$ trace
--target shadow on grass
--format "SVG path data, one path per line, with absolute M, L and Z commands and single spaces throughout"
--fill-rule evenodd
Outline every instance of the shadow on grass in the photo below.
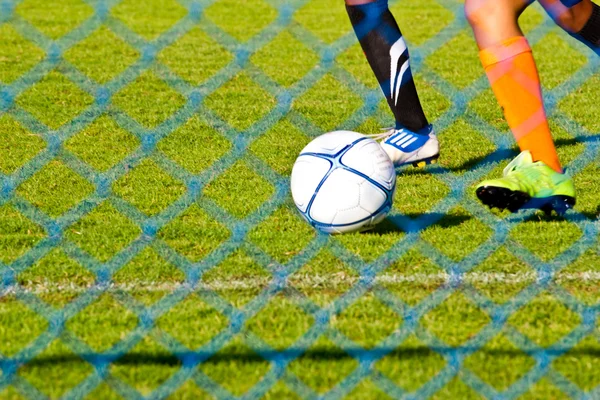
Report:
M 451 166 L 453 167 L 446 166 L 445 169 L 454 173 L 472 169 L 485 160 L 488 163 L 496 163 L 505 160 L 511 159 L 517 156 L 519 152 L 519 148 L 515 145 L 512 149 L 498 149 L 485 155 L 470 158 L 459 165 Z M 557 148 L 572 146 L 579 144 L 593 143 L 600 142 L 600 135 L 591 135 L 587 136 L 580 136 L 576 138 L 560 138 L 555 140 L 555 144 Z M 425 173 L 439 173 L 441 170 L 426 170 Z M 443 160 L 444 155 L 442 151 L 441 158 Z
M 141 353 L 127 354 L 112 363 L 116 365 L 157 365 L 174 366 L 181 365 L 184 360 L 195 360 L 206 359 L 201 365 L 228 363 L 235 361 L 246 363 L 263 363 L 270 360 L 299 359 L 313 361 L 338 361 L 356 359 L 349 353 L 360 354 L 366 354 L 365 350 L 356 348 L 344 350 L 335 348 L 321 348 L 305 349 L 293 348 L 277 352 L 264 352 L 263 356 L 248 350 L 221 352 L 212 356 L 201 352 L 180 353 L 171 355 L 165 354 Z M 386 348 L 377 348 L 369 352 L 368 358 L 393 358 L 398 360 L 417 359 L 432 356 L 434 352 L 440 354 L 465 353 L 477 353 L 494 356 L 528 357 L 527 353 L 515 348 L 505 349 L 479 349 L 464 347 L 437 347 L 415 346 L 394 349 Z M 560 348 L 535 349 L 527 349 L 530 354 L 542 353 L 556 355 L 567 353 L 572 356 L 591 356 L 596 358 L 600 357 L 600 348 L 584 347 L 572 349 Z M 81 358 L 71 353 L 59 356 L 41 356 L 27 363 L 28 366 L 52 366 L 58 364 L 81 362 Z M 87 354 L 84 358 L 101 360 L 104 356 L 95 354 Z
M 363 235 L 375 235 L 379 236 L 402 232 L 417 232 L 434 226 L 438 226 L 444 228 L 449 228 L 460 225 L 474 217 L 470 215 L 461 215 L 438 213 L 425 213 L 423 214 L 413 213 L 407 214 L 398 214 L 390 216 L 372 230 L 360 233 Z
M 588 222 L 589 220 L 593 220 L 597 219 L 600 215 L 600 205 L 598 205 L 595 212 L 585 211 L 580 211 L 576 214 L 571 213 L 573 212 L 568 212 L 564 215 L 557 215 L 555 212 L 549 215 L 540 210 L 535 210 L 535 213 L 521 222 L 520 223 L 552 222 L 562 222 L 567 221 L 577 223 Z
M 600 135 L 589 135 L 587 136 L 580 136 L 576 138 L 572 137 L 568 138 L 560 138 L 555 140 L 555 144 L 557 147 L 566 146 L 589 143 L 600 142 Z
M 503 160 L 514 158 L 518 153 L 518 151 L 510 149 L 498 149 L 494 151 L 481 156 L 477 156 L 471 157 L 458 165 L 449 166 L 445 165 L 443 171 L 442 169 L 434 168 L 423 170 L 424 173 L 440 174 L 444 171 L 449 171 L 455 173 L 463 173 L 474 168 L 484 161 L 488 164 L 491 163 L 497 163 Z M 444 157 L 443 148 L 440 156 L 440 160 L 443 164 Z

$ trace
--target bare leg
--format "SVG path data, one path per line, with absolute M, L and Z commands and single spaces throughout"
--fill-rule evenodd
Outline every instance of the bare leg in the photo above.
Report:
M 478 45 L 480 49 L 486 48 L 513 37 L 524 36 L 518 24 L 518 19 L 522 12 L 526 9 L 530 2 L 526 0 L 466 0 L 465 5 L 465 14 L 473 30 Z
M 593 3 L 589 0 L 583 0 L 576 4 L 570 7 L 568 7 L 559 0 L 538 0 L 541 5 L 559 26 L 569 33 L 573 34 L 579 32 L 585 25 L 589 19 L 593 11 Z

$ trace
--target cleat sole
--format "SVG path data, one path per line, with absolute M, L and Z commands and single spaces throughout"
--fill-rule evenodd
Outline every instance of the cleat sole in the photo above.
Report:
M 437 164 L 439 157 L 439 153 L 438 155 L 425 159 L 417 161 L 418 162 L 412 162 L 412 166 L 418 168 L 423 168 L 427 166 L 428 165 Z
M 577 202 L 574 197 L 560 195 L 543 198 L 532 198 L 526 193 L 499 187 L 487 186 L 476 189 L 476 194 L 480 201 L 491 209 L 496 208 L 502 211 L 506 209 L 514 213 L 523 209 L 536 209 L 544 211 L 548 216 L 554 211 L 561 216 L 574 207 Z
M 575 198 L 568 196 L 553 196 L 549 198 L 549 202 L 547 202 L 538 208 L 546 213 L 546 215 L 551 215 L 552 211 L 556 211 L 557 215 L 561 216 L 565 215 L 567 211 L 571 209 L 575 206 L 576 202 Z

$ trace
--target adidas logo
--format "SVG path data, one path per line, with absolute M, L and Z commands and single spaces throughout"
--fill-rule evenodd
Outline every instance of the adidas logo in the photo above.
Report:
M 408 148 L 408 147 L 419 139 L 419 136 L 406 131 L 400 131 L 399 133 L 391 137 L 386 143 L 392 145 L 397 148 L 402 149 Z

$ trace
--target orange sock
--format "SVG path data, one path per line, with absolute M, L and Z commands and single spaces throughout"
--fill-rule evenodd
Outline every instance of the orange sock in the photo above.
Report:
M 539 75 L 530 47 L 525 37 L 519 36 L 507 40 L 495 46 L 480 51 L 480 57 L 494 93 L 500 105 L 503 109 L 505 117 L 522 151 L 529 150 L 533 157 L 534 161 L 541 161 L 562 174 L 562 169 L 551 134 L 543 104 Z

